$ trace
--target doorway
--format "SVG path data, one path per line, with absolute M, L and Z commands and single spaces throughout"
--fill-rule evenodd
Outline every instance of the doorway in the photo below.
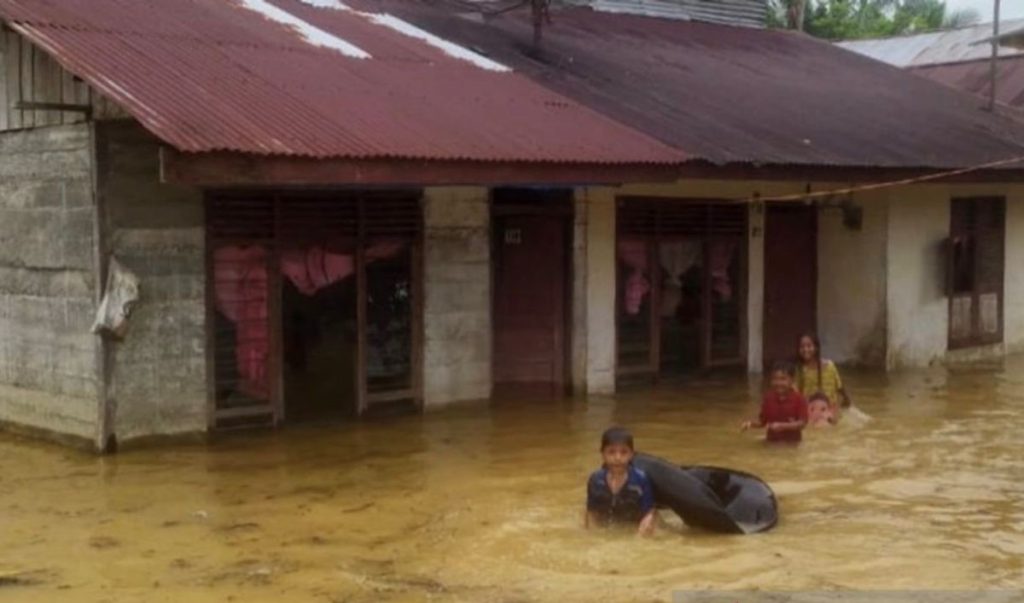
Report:
M 495 397 L 561 397 L 567 393 L 568 311 L 569 273 L 569 231 L 572 213 L 572 192 L 567 190 L 527 189 L 500 189 L 493 191 L 492 218 L 494 305 L 493 381 Z
M 766 210 L 765 223 L 764 325 L 763 362 L 766 369 L 772 362 L 794 359 L 800 334 L 817 331 L 817 210 L 815 206 L 799 204 L 769 204 Z
M 300 422 L 351 415 L 356 412 L 358 331 L 356 321 L 357 287 L 354 278 L 349 277 L 331 283 L 320 289 L 303 287 L 291 278 L 282 278 L 281 291 L 283 378 L 285 414 L 289 422 Z M 337 254 L 341 257 L 351 257 L 351 254 Z

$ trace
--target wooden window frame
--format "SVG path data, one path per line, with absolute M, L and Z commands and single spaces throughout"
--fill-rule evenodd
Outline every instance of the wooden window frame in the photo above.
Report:
M 619 196 L 616 200 L 616 234 L 614 242 L 616 307 L 615 312 L 615 378 L 649 376 L 652 382 L 658 382 L 661 377 L 661 331 L 660 326 L 661 278 L 653 278 L 661 270 L 657 250 L 662 242 L 686 238 L 701 240 L 703 271 L 702 320 L 700 330 L 700 371 L 718 368 L 747 366 L 749 278 L 749 213 L 743 204 L 742 222 L 733 233 L 723 234 L 713 230 L 713 206 L 736 206 L 736 203 L 713 198 L 698 198 Z M 624 238 L 642 238 L 646 241 L 650 271 L 649 336 L 648 364 L 625 367 L 619 366 L 620 320 L 623 309 L 618 264 L 618 244 Z M 715 359 L 711 357 L 711 318 L 712 306 L 709 246 L 716 240 L 736 241 L 739 266 L 739 287 L 737 303 L 740 309 L 738 319 L 738 343 L 735 357 Z M 621 218 L 623 208 L 631 204 L 708 206 L 707 222 L 701 233 L 691 235 L 663 234 L 656 217 L 653 233 L 644 235 L 627 232 Z
M 1004 343 L 1006 252 L 1006 198 L 1001 196 L 980 196 L 978 197 L 954 197 L 950 203 L 950 215 L 949 238 L 945 247 L 945 263 L 947 306 L 947 345 L 949 350 L 960 350 Z M 970 203 L 972 212 L 977 212 L 974 208 L 983 203 L 992 203 L 997 204 L 1002 229 L 998 234 L 1001 266 L 999 281 L 995 291 L 983 290 L 980 279 L 982 253 L 978 251 L 978 242 L 982 240 L 982 235 L 988 236 L 994 233 L 978 226 L 976 214 L 969 232 L 975 243 L 972 261 L 972 288 L 969 294 L 971 301 L 971 335 L 963 338 L 955 338 L 953 328 L 954 304 L 956 300 L 965 296 L 965 292 L 954 292 L 955 271 L 953 245 L 953 240 L 959 233 L 957 229 L 955 207 L 956 203 Z M 990 336 L 981 332 L 981 316 L 980 299 L 982 295 L 994 293 L 998 296 L 998 331 Z

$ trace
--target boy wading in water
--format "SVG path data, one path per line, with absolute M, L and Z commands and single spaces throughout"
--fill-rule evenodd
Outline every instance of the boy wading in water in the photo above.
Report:
M 636 525 L 638 534 L 649 535 L 654 532 L 655 516 L 653 490 L 650 481 L 644 473 L 633 466 L 634 444 L 632 434 L 624 428 L 614 427 L 605 431 L 602 437 L 600 450 L 603 461 L 602 467 L 591 474 L 587 484 L 587 498 L 585 524 L 586 528 L 616 524 Z
M 808 421 L 808 405 L 804 398 L 793 386 L 793 367 L 786 363 L 776 363 L 772 368 L 770 375 L 770 387 L 764 396 L 758 419 L 745 421 L 740 427 L 744 431 L 753 428 L 766 428 L 766 440 L 770 442 L 801 442 L 802 432 Z

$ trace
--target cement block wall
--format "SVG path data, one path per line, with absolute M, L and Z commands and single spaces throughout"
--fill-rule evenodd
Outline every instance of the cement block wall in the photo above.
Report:
M 472 187 L 426 188 L 424 195 L 424 332 L 424 402 L 427 407 L 463 400 L 484 399 L 492 394 L 492 344 L 489 193 L 486 188 Z
M 141 297 L 130 320 L 130 329 L 124 341 L 113 344 L 108 397 L 114 411 L 111 429 L 121 442 L 142 436 L 167 435 L 204 431 L 207 426 L 207 403 L 205 341 L 205 309 L 204 216 L 201 192 L 195 189 L 159 183 L 158 141 L 133 122 L 102 122 L 97 125 L 98 190 L 104 218 L 106 249 L 140 278 Z
M 93 440 L 98 427 L 99 355 L 98 338 L 89 333 L 96 306 L 95 211 L 93 192 L 90 130 L 86 124 L 80 124 L 1 133 L 0 138 L 0 422 Z

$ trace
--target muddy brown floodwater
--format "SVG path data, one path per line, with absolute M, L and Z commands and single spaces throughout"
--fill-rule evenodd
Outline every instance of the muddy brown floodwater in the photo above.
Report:
M 133 451 L 106 459 L 8 437 L 0 439 L 0 599 L 23 602 L 392 601 L 669 601 L 676 589 L 987 589 L 1024 587 L 1024 358 L 1013 358 L 1002 365 L 890 375 L 850 373 L 846 376 L 858 404 L 875 419 L 866 425 L 811 432 L 799 449 L 765 447 L 754 434 L 739 434 L 737 424 L 754 410 L 756 384 L 739 377 L 708 378 L 681 386 L 582 401 L 463 406 L 422 416 L 234 435 L 211 444 Z M 780 498 L 782 521 L 773 532 L 756 536 L 722 536 L 687 530 L 663 511 L 666 526 L 651 540 L 625 533 L 585 532 L 580 528 L 585 476 L 599 463 L 596 448 L 600 432 L 612 422 L 632 427 L 641 449 L 681 462 L 725 465 L 757 473 L 772 484 Z

